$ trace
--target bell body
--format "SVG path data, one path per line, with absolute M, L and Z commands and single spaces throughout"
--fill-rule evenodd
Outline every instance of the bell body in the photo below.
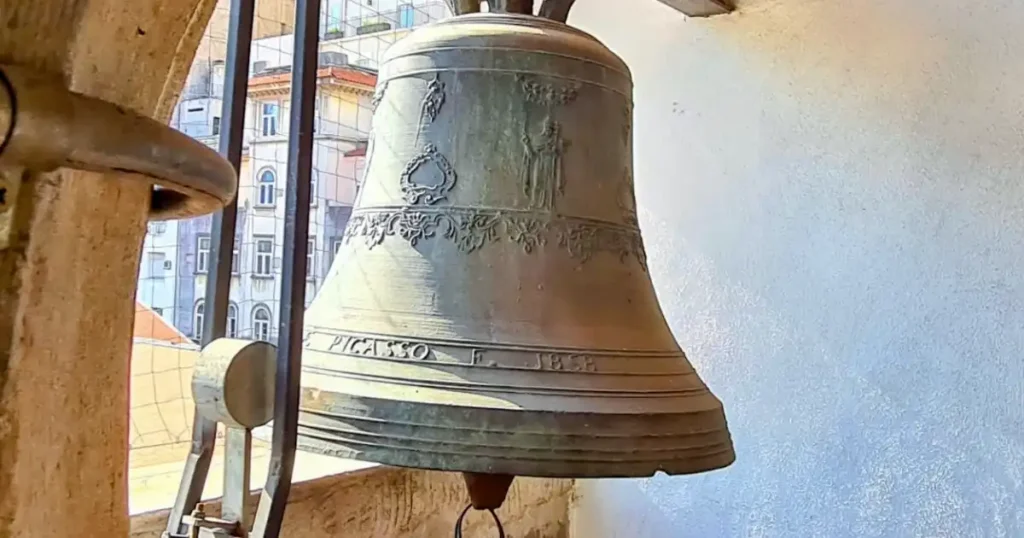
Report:
M 665 322 L 648 275 L 633 195 L 631 136 L 631 78 L 626 64 L 593 37 L 563 24 L 531 16 L 480 14 L 462 16 L 421 28 L 389 49 L 380 70 L 367 174 L 332 271 L 306 315 L 299 440 L 301 447 L 339 456 L 403 466 L 478 473 L 564 477 L 617 477 L 700 472 L 729 465 L 735 458 L 721 403 L 710 393 L 687 360 Z

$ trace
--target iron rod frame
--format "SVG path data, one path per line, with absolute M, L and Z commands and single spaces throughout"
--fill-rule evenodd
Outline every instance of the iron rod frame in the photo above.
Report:
M 292 75 L 291 112 L 288 145 L 288 165 L 285 198 L 285 217 L 283 239 L 281 305 L 278 339 L 274 417 L 270 470 L 258 505 L 252 534 L 252 538 L 278 538 L 290 489 L 297 442 L 302 341 L 306 285 L 308 234 L 310 207 L 314 117 L 317 86 L 320 0 L 297 0 L 296 5 L 294 55 Z
M 255 7 L 255 0 L 231 0 L 230 8 L 222 115 L 222 129 L 219 140 L 219 151 L 231 164 L 237 173 L 240 168 L 245 122 L 251 46 Z M 226 331 L 237 214 L 237 195 L 223 209 L 212 216 L 210 262 L 206 285 L 202 334 L 202 345 L 224 336 Z M 216 441 L 217 423 L 204 417 L 195 410 L 191 446 L 175 503 L 171 510 L 166 532 L 170 536 L 183 536 L 188 532 L 183 523 L 183 517 L 191 513 L 200 500 L 208 475 Z

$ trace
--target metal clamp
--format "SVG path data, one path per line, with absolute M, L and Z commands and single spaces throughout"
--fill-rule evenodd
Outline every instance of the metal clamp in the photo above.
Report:
M 151 203 L 151 219 L 185 218 L 214 212 L 234 200 L 238 185 L 237 174 L 229 162 L 207 146 L 159 122 L 108 102 L 68 90 L 60 80 L 40 75 L 23 67 L 0 64 L 0 165 L 22 167 L 41 172 L 54 170 L 61 167 L 98 172 L 118 172 L 155 185 Z

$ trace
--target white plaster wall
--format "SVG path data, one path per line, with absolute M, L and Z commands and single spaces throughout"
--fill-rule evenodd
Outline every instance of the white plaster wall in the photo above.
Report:
M 615 0 L 578 1 L 571 21 L 603 39 L 630 63 L 636 80 L 635 174 L 641 221 L 656 286 L 670 324 L 705 380 L 724 401 L 739 458 L 731 468 L 700 476 L 581 482 L 572 524 L 576 538 L 777 537 L 1024 537 L 1024 70 L 1024 2 L 749 0 L 734 15 L 690 21 L 654 0 L 634 0 L 626 10 Z
M 170 319 L 176 306 L 176 289 L 178 269 L 177 265 L 178 259 L 178 222 L 173 220 L 158 222 L 149 222 L 140 260 L 136 299 L 143 304 L 156 310 Z M 157 259 L 162 257 L 162 261 L 171 261 L 169 270 Z

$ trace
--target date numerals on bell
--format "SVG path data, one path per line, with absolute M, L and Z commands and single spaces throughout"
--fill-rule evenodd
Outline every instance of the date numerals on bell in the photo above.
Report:
M 597 372 L 597 367 L 592 356 L 581 354 L 552 353 L 537 353 L 538 370 L 580 372 Z

